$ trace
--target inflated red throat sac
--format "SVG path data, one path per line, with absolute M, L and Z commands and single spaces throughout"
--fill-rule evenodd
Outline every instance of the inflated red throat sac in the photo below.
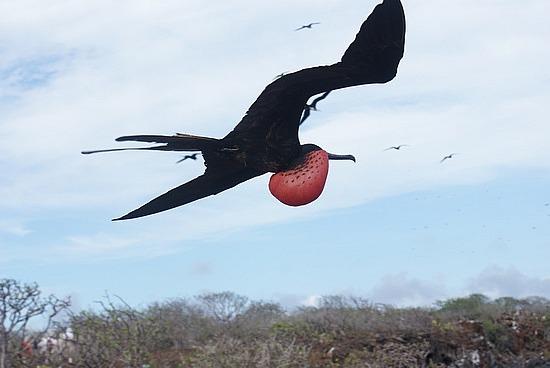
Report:
M 270 179 L 269 185 L 269 189 L 273 196 L 283 203 L 290 206 L 300 206 L 308 204 L 317 199 L 321 194 L 324 188 L 328 173 L 329 163 L 328 153 L 323 150 L 316 150 L 306 154 L 302 162 L 297 166 L 285 171 L 274 174 Z

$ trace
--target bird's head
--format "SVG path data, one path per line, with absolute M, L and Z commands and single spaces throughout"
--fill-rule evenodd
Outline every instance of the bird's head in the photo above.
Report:
M 329 160 L 349 160 L 356 161 L 354 156 L 350 155 L 339 155 L 328 153 L 316 145 L 311 144 L 301 145 L 301 152 L 299 157 L 293 161 L 285 171 L 277 172 L 270 178 L 269 187 L 270 191 L 278 200 L 287 205 L 292 206 L 301 206 L 310 203 L 319 197 L 323 191 L 328 173 Z

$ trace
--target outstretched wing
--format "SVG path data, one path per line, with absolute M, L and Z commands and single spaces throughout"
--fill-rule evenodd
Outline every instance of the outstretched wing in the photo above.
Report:
M 404 53 L 405 33 L 405 15 L 400 0 L 384 0 L 382 4 L 377 5 L 373 12 L 363 24 L 355 39 L 343 56 L 341 62 L 332 65 L 309 68 L 285 75 L 268 85 L 251 107 L 241 121 L 227 137 L 245 133 L 274 140 L 273 144 L 285 140 L 297 140 L 297 133 L 301 115 L 305 104 L 310 97 L 323 92 L 358 85 L 387 82 L 395 77 L 398 65 Z
M 315 110 L 318 108 L 316 107 L 317 103 L 321 101 L 327 97 L 330 93 L 331 91 L 329 90 L 313 100 L 310 106 Z
M 239 170 L 208 170 L 202 175 L 161 195 L 135 210 L 119 218 L 113 219 L 113 221 L 124 220 L 142 217 L 171 209 L 176 207 L 181 206 L 202 198 L 220 193 L 256 176 L 264 174 L 256 170 L 246 168 Z
M 116 139 L 119 142 L 133 141 L 137 142 L 158 143 L 163 143 L 165 145 L 145 147 L 118 148 L 82 151 L 81 154 L 89 154 L 120 151 L 133 150 L 146 150 L 169 151 L 201 151 L 211 149 L 215 149 L 220 147 L 220 140 L 213 138 L 179 133 L 173 136 L 157 135 L 141 135 L 123 136 Z
M 320 96 L 314 99 L 311 104 L 305 106 L 302 117 L 299 123 L 299 125 L 303 124 L 308 117 L 310 116 L 311 112 L 311 110 L 317 111 L 317 107 L 316 106 L 318 102 L 324 99 L 329 95 L 331 91 L 327 91 Z
M 300 125 L 310 116 L 311 112 L 311 107 L 307 106 L 306 107 L 305 109 L 304 109 L 302 117 L 299 124 Z

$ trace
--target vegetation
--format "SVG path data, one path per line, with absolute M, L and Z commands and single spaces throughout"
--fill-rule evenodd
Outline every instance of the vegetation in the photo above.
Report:
M 70 299 L 60 299 L 52 295 L 43 298 L 37 284 L 23 284 L 11 279 L 0 279 L 0 368 L 8 368 L 30 349 L 27 344 L 28 338 L 38 339 L 42 338 L 50 329 L 54 323 L 54 318 L 64 311 L 68 309 L 70 303 Z M 29 322 L 37 318 L 42 318 L 45 322 L 45 326 L 42 330 L 29 331 Z
M 437 302 L 433 308 L 396 308 L 384 305 L 375 305 L 362 298 L 331 296 L 323 297 L 317 307 L 305 307 L 288 313 L 277 303 L 249 300 L 245 297 L 229 292 L 203 294 L 196 297 L 175 299 L 138 309 L 131 307 L 120 298 L 107 296 L 98 304 L 98 308 L 69 315 L 63 323 L 50 328 L 51 335 L 58 336 L 64 330 L 66 335 L 56 343 L 64 349 L 35 350 L 22 355 L 21 349 L 9 353 L 10 361 L 6 367 L 26 367 L 42 365 L 61 367 L 210 367 L 261 368 L 284 367 L 385 367 L 550 367 L 550 301 L 543 298 L 514 299 L 504 298 L 493 300 L 479 294 Z M 11 347 L 19 347 L 24 337 L 17 332 L 9 336 Z

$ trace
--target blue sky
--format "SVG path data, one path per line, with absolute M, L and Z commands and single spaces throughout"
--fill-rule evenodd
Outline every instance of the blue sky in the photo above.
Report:
M 181 155 L 161 152 L 128 152 L 82 157 L 80 150 L 114 147 L 113 138 L 124 134 L 184 132 L 221 137 L 235 125 L 266 84 L 278 73 L 337 61 L 377 2 L 328 0 L 320 7 L 310 0 L 264 4 L 240 0 L 229 5 L 223 2 L 170 1 L 154 4 L 144 1 L 48 2 L 25 0 L 0 4 L 0 166 L 0 276 L 39 282 L 46 292 L 73 296 L 78 307 L 85 307 L 109 290 L 136 304 L 211 291 L 230 290 L 255 298 L 272 299 L 288 306 L 314 302 L 320 294 L 354 294 L 397 305 L 426 305 L 442 298 L 480 292 L 493 296 L 550 296 L 550 206 L 550 160 L 547 104 L 550 96 L 547 43 L 550 33 L 544 16 L 550 9 L 547 0 L 529 0 L 519 3 L 469 0 L 440 7 L 438 0 L 403 1 L 408 19 L 407 50 L 396 79 L 388 85 L 356 87 L 332 93 L 299 132 L 302 142 L 313 142 L 334 153 L 353 153 L 359 161 L 332 163 L 326 190 L 318 201 L 302 208 L 286 208 L 267 192 L 267 174 L 219 195 L 165 213 L 133 221 L 112 223 L 109 219 L 125 213 L 157 195 L 203 172 L 201 162 L 175 163 Z M 322 23 L 312 30 L 293 32 L 299 25 L 315 21 Z M 409 144 L 401 152 L 383 150 L 396 144 Z M 441 165 L 438 160 L 454 151 L 459 155 Z

